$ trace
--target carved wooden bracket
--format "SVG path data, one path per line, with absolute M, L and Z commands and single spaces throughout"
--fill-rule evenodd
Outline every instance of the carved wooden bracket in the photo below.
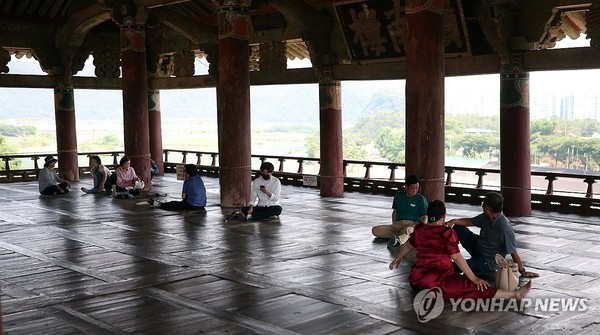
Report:
M 587 38 L 591 40 L 590 46 L 595 47 L 600 47 L 600 2 L 594 1 L 590 7 L 586 15 L 586 30 Z
M 478 18 L 482 29 L 489 44 L 499 55 L 501 64 L 509 64 L 511 51 L 510 45 L 510 41 L 512 37 L 516 11 L 519 7 L 519 2 L 516 0 L 482 0 L 481 6 L 478 10 Z
M 338 62 L 330 54 L 330 36 L 333 29 L 334 18 L 321 11 L 318 10 L 301 0 L 270 0 L 269 4 L 282 13 L 285 17 L 287 23 L 296 26 L 302 33 L 302 37 L 306 44 L 308 49 L 313 67 L 318 68 Z
M 552 12 L 551 16 L 546 23 L 543 34 L 535 47 L 537 49 L 549 49 L 554 47 L 557 42 L 568 36 L 572 39 L 577 39 L 582 32 L 586 31 L 587 21 L 590 21 L 590 14 L 593 22 L 593 14 L 591 10 L 588 13 L 589 4 L 555 8 Z

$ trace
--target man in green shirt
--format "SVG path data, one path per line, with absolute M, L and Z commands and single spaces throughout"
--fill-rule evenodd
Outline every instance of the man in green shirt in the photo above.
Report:
M 415 226 L 420 222 L 424 222 L 427 218 L 427 201 L 425 197 L 418 192 L 420 186 L 418 176 L 412 175 L 405 179 L 405 189 L 397 192 L 394 197 L 393 204 L 392 225 L 379 225 L 372 228 L 373 235 L 379 238 L 389 238 L 388 245 L 391 247 L 401 245 L 407 241 Z

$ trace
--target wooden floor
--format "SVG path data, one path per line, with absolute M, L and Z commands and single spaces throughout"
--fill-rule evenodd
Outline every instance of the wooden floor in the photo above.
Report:
M 545 311 L 530 306 L 522 312 L 510 311 L 477 312 L 453 311 L 449 302 L 439 317 L 425 323 L 419 321 L 413 308 L 415 293 L 408 284 L 409 262 L 393 272 L 387 268 L 395 250 L 388 250 L 384 241 L 374 240 L 370 231 L 373 224 L 389 223 L 391 214 L 391 197 L 348 193 L 342 198 L 320 198 L 316 189 L 284 186 L 282 192 L 284 211 L 279 219 L 260 223 L 243 221 L 223 222 L 229 212 L 219 208 L 218 179 L 204 178 L 208 190 L 209 204 L 206 212 L 172 213 L 137 204 L 141 199 L 116 200 L 108 196 L 87 195 L 77 190 L 92 183 L 89 178 L 73 185 L 73 191 L 62 197 L 39 196 L 37 183 L 0 184 L 0 279 L 4 334 L 404 334 L 518 333 L 597 334 L 600 330 L 598 315 L 600 292 L 600 223 L 598 218 L 582 217 L 535 212 L 531 218 L 512 218 L 521 255 L 528 269 L 542 274 L 534 283 L 530 298 L 586 298 L 586 311 Z M 173 176 L 157 177 L 155 190 L 176 197 L 180 195 L 181 183 Z M 476 215 L 479 207 L 449 204 L 450 218 Z

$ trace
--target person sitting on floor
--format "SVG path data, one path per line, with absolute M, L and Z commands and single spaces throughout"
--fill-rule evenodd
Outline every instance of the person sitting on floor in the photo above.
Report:
M 471 218 L 463 218 L 450 220 L 445 224 L 449 227 L 454 229 L 461 244 L 472 257 L 466 261 L 473 272 L 478 273 L 494 272 L 499 268 L 495 260 L 495 255 L 499 254 L 504 257 L 508 254 L 510 254 L 514 262 L 518 265 L 518 269 L 522 276 L 528 278 L 539 277 L 537 273 L 525 271 L 521 258 L 517 250 L 515 234 L 510 222 L 502 212 L 503 206 L 503 199 L 502 195 L 496 192 L 491 192 L 486 195 L 482 204 L 483 213 Z M 479 236 L 471 231 L 467 226 L 476 226 L 481 228 Z
M 281 184 L 280 180 L 272 175 L 274 168 L 273 164 L 269 162 L 263 162 L 260 167 L 260 176 L 254 179 L 251 185 L 250 201 L 248 206 L 242 208 L 242 213 L 247 219 L 260 220 L 274 216 L 277 217 L 282 213 L 282 207 L 279 203 L 281 188 Z
M 397 268 L 405 256 L 416 249 L 417 252 L 414 265 L 409 276 L 409 283 L 414 290 L 423 290 L 437 287 L 441 289 L 444 298 L 470 298 L 474 299 L 507 298 L 513 298 L 520 299 L 524 298 L 531 288 L 531 281 L 519 289 L 510 291 L 490 287 L 488 282 L 475 275 L 460 252 L 456 232 L 444 224 L 446 216 L 446 206 L 441 200 L 434 200 L 429 204 L 427 212 L 427 223 L 421 223 L 416 226 L 407 243 L 403 244 L 402 248 L 397 256 L 389 265 L 390 270 Z M 459 273 L 455 270 L 454 263 L 463 271 L 464 275 Z
M 56 163 L 59 161 L 52 156 L 50 155 L 45 158 L 44 168 L 40 170 L 38 178 L 39 186 L 39 190 L 40 194 L 45 195 L 59 195 L 68 193 L 68 189 L 70 185 L 69 181 L 66 180 L 59 177 L 55 169 Z
M 206 205 L 207 201 L 206 189 L 202 179 L 198 174 L 198 168 L 193 164 L 187 164 L 184 166 L 185 174 L 185 178 L 182 190 L 182 199 L 184 200 L 178 201 L 162 202 L 152 199 L 148 199 L 148 203 L 154 207 L 172 211 L 181 210 L 203 210 Z
M 120 165 L 116 168 L 115 172 L 111 175 L 110 180 L 112 187 L 112 192 L 113 196 L 118 197 L 120 192 L 127 196 L 138 196 L 140 192 L 139 188 L 134 190 L 135 182 L 140 180 L 135 171 L 133 167 L 130 166 L 130 160 L 128 156 L 123 156 L 120 160 Z
M 105 166 L 101 162 L 100 157 L 95 155 L 90 157 L 90 173 L 93 178 L 93 185 L 94 185 L 92 189 L 88 189 L 84 187 L 80 189 L 87 194 L 92 193 L 100 193 L 105 192 L 112 189 L 110 178 L 110 170 Z
M 153 182 L 154 175 L 155 176 L 159 175 L 160 171 L 158 166 L 156 162 L 152 159 L 150 159 L 151 173 L 151 185 L 158 185 Z
M 403 244 L 407 241 L 416 224 L 422 222 L 426 222 L 427 202 L 426 198 L 418 192 L 419 188 L 419 178 L 415 175 L 410 175 L 405 180 L 405 186 L 404 190 L 399 190 L 395 195 L 393 200 L 392 225 L 379 225 L 372 228 L 372 234 L 379 238 L 389 238 L 388 247 L 394 247 Z

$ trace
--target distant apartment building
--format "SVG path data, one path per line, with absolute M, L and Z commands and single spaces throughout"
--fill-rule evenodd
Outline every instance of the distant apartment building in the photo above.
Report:
M 547 93 L 539 92 L 531 96 L 530 114 L 532 119 L 540 119 L 561 118 L 566 120 L 581 119 L 591 119 L 600 121 L 600 94 L 596 93 L 579 93 L 563 94 L 551 92 Z
M 580 119 L 589 119 L 600 120 L 600 95 L 595 93 L 587 92 L 578 95 L 574 101 L 575 118 Z
M 560 118 L 567 120 L 573 120 L 574 118 L 574 96 L 572 95 L 567 95 L 560 98 Z

